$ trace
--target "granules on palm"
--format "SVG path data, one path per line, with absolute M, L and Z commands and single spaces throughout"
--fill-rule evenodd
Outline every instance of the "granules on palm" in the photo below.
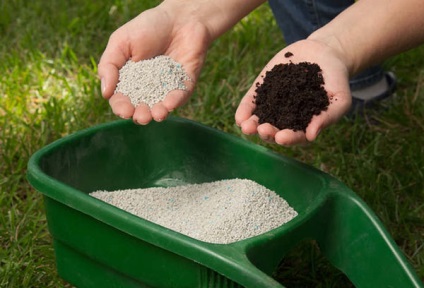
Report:
M 296 131 L 305 131 L 313 116 L 318 115 L 323 111 L 327 110 L 330 102 L 326 91 L 323 86 L 324 82 L 321 69 L 318 64 L 306 62 L 294 63 L 276 64 L 271 70 L 266 72 L 264 79 L 262 84 L 256 83 L 256 93 L 254 102 L 256 106 L 253 112 L 259 119 L 259 123 L 269 123 L 280 129 L 290 129 Z
M 117 85 L 115 93 L 119 92 L 129 97 L 130 100 L 134 107 L 136 107 L 141 103 L 145 103 L 151 108 L 155 104 L 163 100 L 168 93 L 173 90 L 187 90 L 184 81 L 189 81 L 190 79 L 184 70 L 181 64 L 177 62 L 168 56 L 160 55 L 153 58 L 135 62 L 130 59 L 126 63 L 119 71 L 119 81 Z

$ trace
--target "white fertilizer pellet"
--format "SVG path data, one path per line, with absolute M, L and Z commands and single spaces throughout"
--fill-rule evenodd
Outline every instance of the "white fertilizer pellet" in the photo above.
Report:
M 119 71 L 119 81 L 116 88 L 115 93 L 121 92 L 123 95 L 128 96 L 135 107 L 144 102 L 150 107 L 163 100 L 168 93 L 173 90 L 186 90 L 185 81 L 190 79 L 183 69 L 181 64 L 167 56 L 162 55 L 149 59 L 136 62 L 129 60 Z
M 211 243 L 228 244 L 267 232 L 282 225 L 297 216 L 297 212 L 279 195 L 254 181 L 245 179 L 230 179 L 198 184 L 191 184 L 165 188 L 155 187 L 151 188 L 110 191 L 97 191 L 90 193 L 90 195 L 147 220 L 196 239 Z

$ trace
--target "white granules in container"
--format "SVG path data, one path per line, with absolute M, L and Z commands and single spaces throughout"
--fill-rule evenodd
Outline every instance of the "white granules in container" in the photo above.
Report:
M 126 63 L 119 71 L 119 81 L 116 88 L 115 93 L 119 92 L 130 98 L 131 102 L 135 107 L 144 101 L 150 108 L 155 104 L 163 100 L 168 93 L 173 90 L 186 90 L 187 88 L 184 82 L 185 81 L 190 79 L 183 69 L 182 65 L 168 56 L 161 55 L 150 59 L 135 62 L 129 59 Z
M 108 192 L 104 191 L 97 191 L 90 193 L 90 195 L 147 220 L 196 239 L 211 243 L 227 244 L 262 234 L 280 226 L 297 216 L 297 212 L 279 195 L 254 181 L 246 179 L 230 179 L 198 184 L 192 184 L 163 188 L 157 187 L 151 188 L 120 190 Z

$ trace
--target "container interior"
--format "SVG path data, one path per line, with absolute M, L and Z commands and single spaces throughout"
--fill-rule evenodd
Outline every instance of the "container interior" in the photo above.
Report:
M 129 122 L 119 125 L 112 125 L 106 129 L 81 133 L 58 144 L 40 159 L 40 167 L 43 173 L 58 181 L 84 193 L 89 193 L 96 190 L 111 190 L 153 187 L 160 186 L 164 187 L 192 183 L 200 183 L 223 179 L 244 178 L 250 179 L 276 192 L 284 198 L 300 213 L 308 209 L 327 184 L 322 174 L 315 170 L 289 159 L 282 158 L 260 146 L 252 144 L 229 135 L 198 125 L 187 125 L 183 122 L 174 121 L 165 124 L 152 123 L 147 126 L 138 126 Z

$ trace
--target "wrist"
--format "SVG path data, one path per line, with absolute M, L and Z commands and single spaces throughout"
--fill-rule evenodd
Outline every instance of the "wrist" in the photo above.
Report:
M 165 0 L 160 5 L 168 14 L 178 21 L 186 23 L 190 21 L 196 22 L 203 25 L 207 29 L 211 42 L 213 41 L 230 29 L 238 22 L 252 11 L 265 2 L 267 0 L 252 0 L 248 1 L 242 0 L 217 0 L 213 1 L 207 0 Z
M 345 66 L 349 75 L 353 75 L 359 72 L 360 67 L 356 63 L 354 55 L 351 55 L 348 53 L 349 49 L 344 48 L 346 44 L 340 39 L 331 33 L 327 33 L 327 31 L 323 31 L 325 28 L 320 28 L 322 29 L 316 31 L 310 35 L 307 39 L 312 41 L 317 42 L 327 48 L 324 49 L 325 53 L 330 53 L 334 56 L 338 58 Z

